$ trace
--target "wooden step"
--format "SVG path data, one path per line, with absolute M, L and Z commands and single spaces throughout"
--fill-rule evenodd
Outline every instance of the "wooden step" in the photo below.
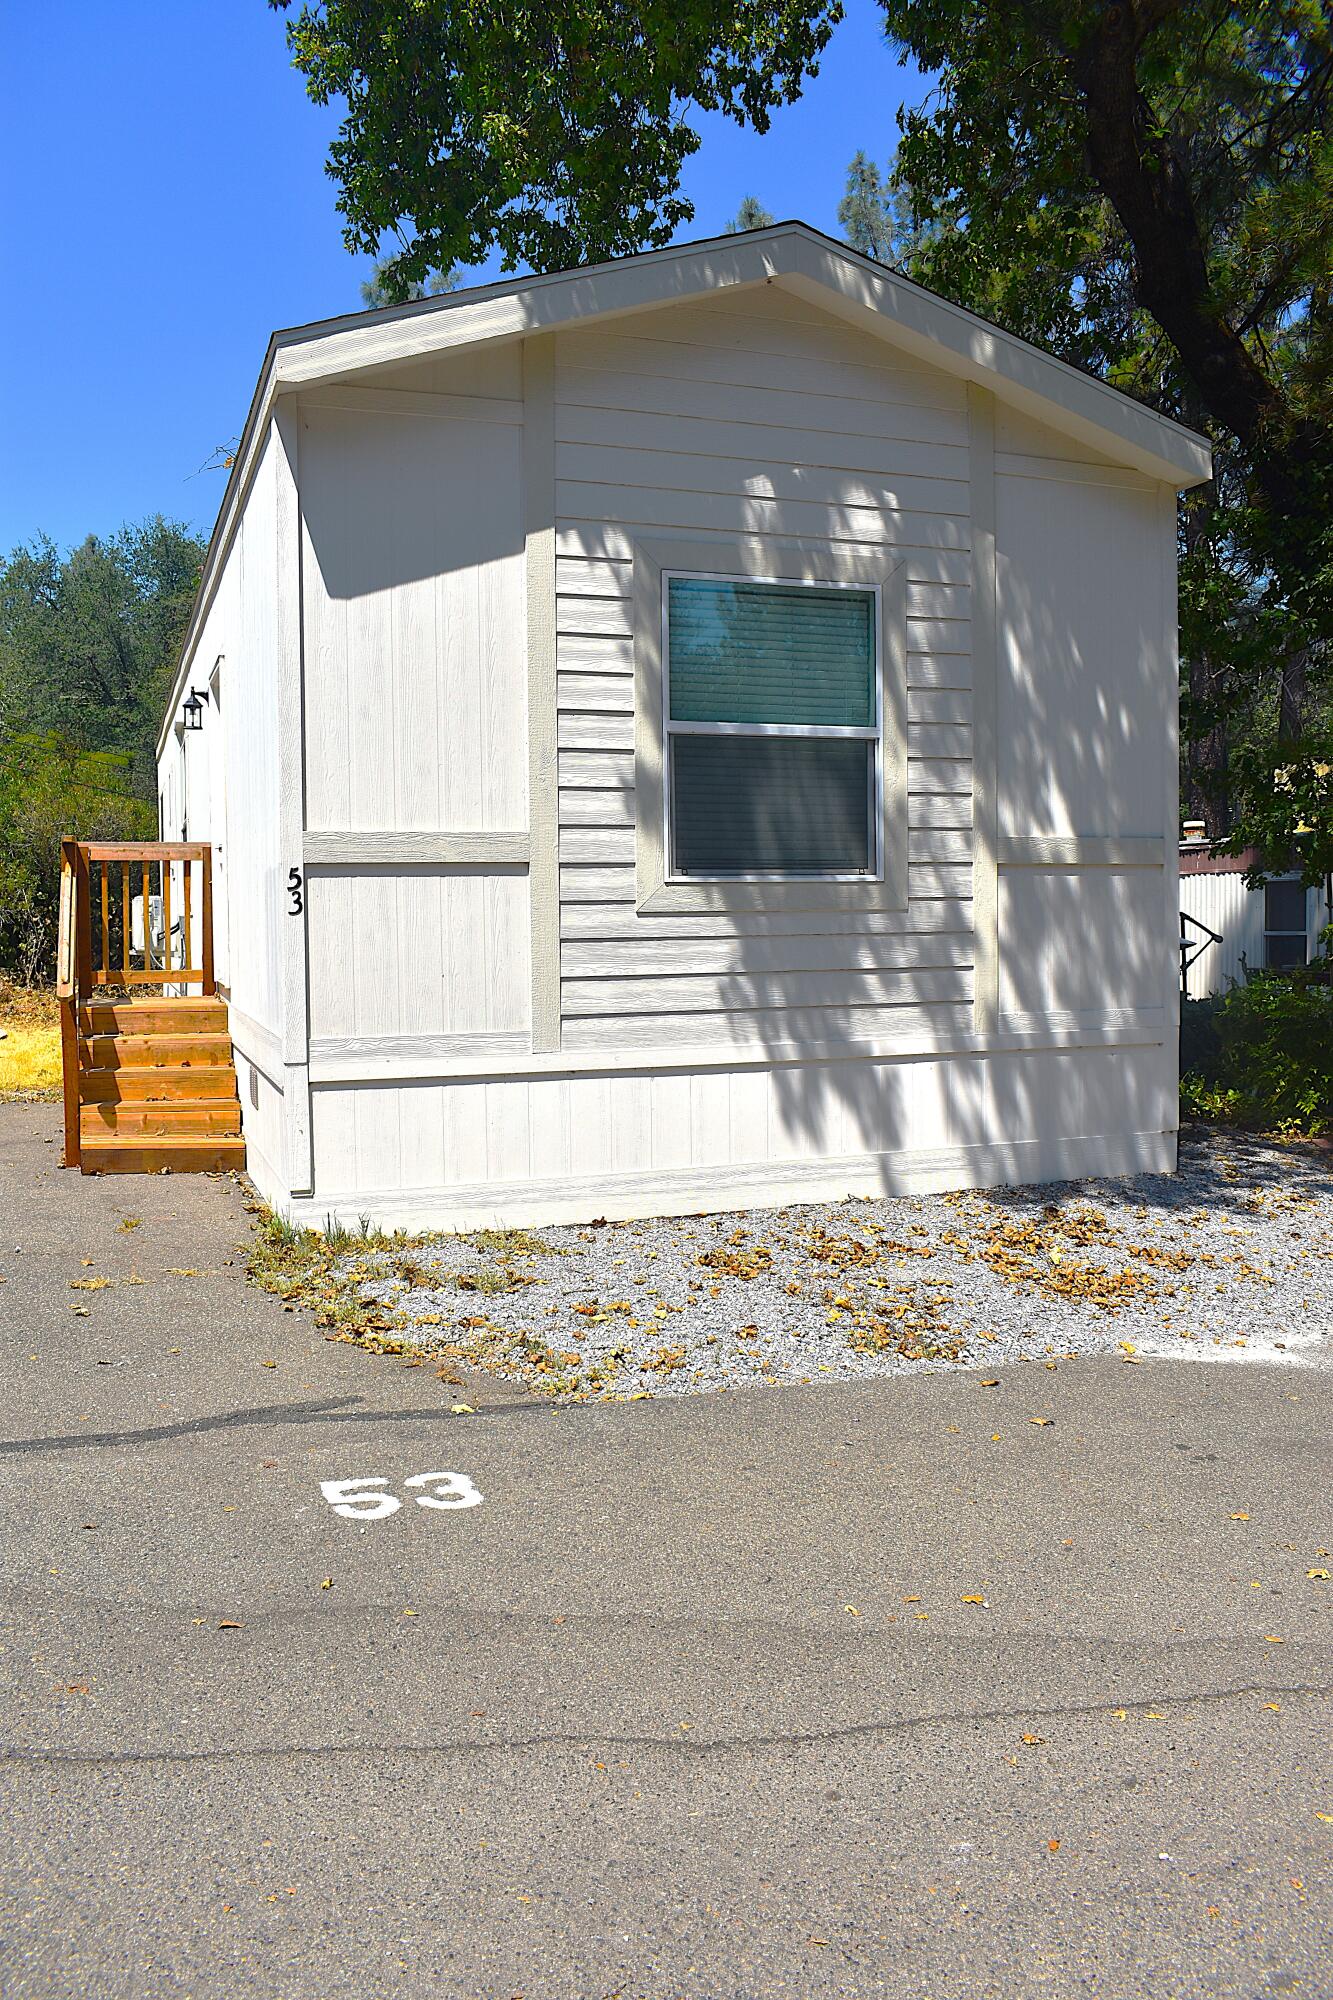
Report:
M 151 1035 L 123 1034 L 98 1034 L 81 1038 L 80 1047 L 81 1066 L 89 1070 L 140 1068 L 226 1067 L 232 1062 L 231 1042 L 226 1034 L 164 1034 Z
M 237 1081 L 234 1069 L 229 1066 L 204 1067 L 192 1065 L 182 1069 L 148 1067 L 83 1069 L 79 1077 L 79 1097 L 82 1105 L 212 1100 L 233 1101 L 237 1098 Z
M 205 1137 L 240 1134 L 240 1102 L 215 1099 L 162 1102 L 111 1102 L 83 1105 L 80 1114 L 81 1145 L 95 1144 L 108 1135 L 148 1137 L 171 1135 Z
M 115 1001 L 94 999 L 79 1008 L 79 1027 L 81 1034 L 221 1034 L 227 1031 L 228 1016 L 226 1003 L 216 998 L 194 998 Z
M 141 1138 L 134 1135 L 106 1135 L 91 1143 L 81 1143 L 81 1164 L 84 1174 L 183 1172 L 208 1172 L 245 1167 L 245 1141 L 239 1136 L 215 1135 L 211 1136 L 175 1135 Z

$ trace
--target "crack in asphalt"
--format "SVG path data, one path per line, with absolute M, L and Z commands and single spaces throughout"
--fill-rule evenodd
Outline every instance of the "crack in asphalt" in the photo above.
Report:
M 599 1735 L 593 1732 L 500 1739 L 454 1739 L 432 1744 L 373 1741 L 341 1745 L 298 1745 L 200 1750 L 76 1751 L 0 1746 L 0 1766 L 59 1765 L 114 1768 L 274 1761 L 287 1758 L 431 1757 L 490 1752 L 603 1748 L 677 1751 L 695 1757 L 709 1752 L 818 1747 L 934 1728 L 983 1723 L 1049 1722 L 1112 1717 L 1118 1708 L 1129 1710 L 1160 1706 L 1176 1710 L 1212 1706 L 1252 1696 L 1308 1696 L 1323 1699 L 1333 1694 L 1333 1684 L 1246 1683 L 1240 1686 L 1185 1694 L 1140 1695 L 1058 1707 L 950 1711 L 851 1724 L 834 1729 L 701 1739 L 695 1736 Z
M 458 1422 L 447 1407 L 401 1410 L 368 1410 L 359 1395 L 311 1402 L 256 1407 L 162 1425 L 118 1431 L 94 1432 L 0 1441 L 0 1457 L 157 1442 L 217 1431 L 251 1427 L 258 1424 L 303 1425 L 339 1420 L 353 1414 L 357 1423 Z M 554 1407 L 544 1402 L 511 1402 L 487 1406 L 472 1413 L 473 1418 L 547 1411 Z

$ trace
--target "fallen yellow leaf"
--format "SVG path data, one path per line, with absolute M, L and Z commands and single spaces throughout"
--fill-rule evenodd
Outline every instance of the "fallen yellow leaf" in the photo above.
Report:
M 1248 1521 L 1250 1517 L 1249 1513 L 1241 1511 L 1239 1512 L 1234 1512 L 1230 1515 L 1230 1519 L 1238 1521 Z
M 1265 1643 L 1285 1643 L 1284 1639 L 1277 1635 L 1264 1635 Z
M 962 1596 L 960 1601 L 966 1604 L 980 1605 L 985 1606 L 988 1602 L 981 1594 L 966 1594 Z
M 851 1615 L 859 1617 L 861 1616 L 860 1610 L 849 1604 L 844 1606 L 844 1610 Z

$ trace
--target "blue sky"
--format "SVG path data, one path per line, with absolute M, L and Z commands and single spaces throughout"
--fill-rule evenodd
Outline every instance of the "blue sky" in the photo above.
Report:
M 337 116 L 311 104 L 287 56 L 282 20 L 257 0 L 69 0 L 58 8 L 12 8 L 6 25 L 8 91 L 0 135 L 0 241 L 7 281 L 0 335 L 0 555 L 42 530 L 64 545 L 158 512 L 209 529 L 226 475 L 199 469 L 241 425 L 270 330 L 357 308 L 368 261 L 346 252 L 324 163 Z M 884 44 L 874 0 L 851 0 L 817 78 L 799 104 L 779 112 L 764 139 L 711 117 L 685 179 L 697 216 L 683 235 L 707 235 L 724 227 L 747 192 L 779 216 L 800 216 L 833 233 L 848 159 L 860 145 L 882 159 L 893 147 L 897 106 L 922 94 L 916 73 L 900 69 Z

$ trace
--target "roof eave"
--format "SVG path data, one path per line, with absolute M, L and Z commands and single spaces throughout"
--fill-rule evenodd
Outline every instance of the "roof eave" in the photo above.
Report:
M 759 230 L 649 252 L 572 272 L 513 279 L 370 313 L 362 312 L 275 333 L 270 340 L 205 561 L 201 584 L 158 740 L 161 755 L 276 397 L 317 382 L 472 345 L 489 344 L 590 320 L 646 312 L 718 287 L 779 283 L 933 366 L 990 389 L 1038 420 L 1055 424 L 1099 452 L 1180 490 L 1211 478 L 1211 449 L 1206 439 L 1093 377 L 794 220 Z

